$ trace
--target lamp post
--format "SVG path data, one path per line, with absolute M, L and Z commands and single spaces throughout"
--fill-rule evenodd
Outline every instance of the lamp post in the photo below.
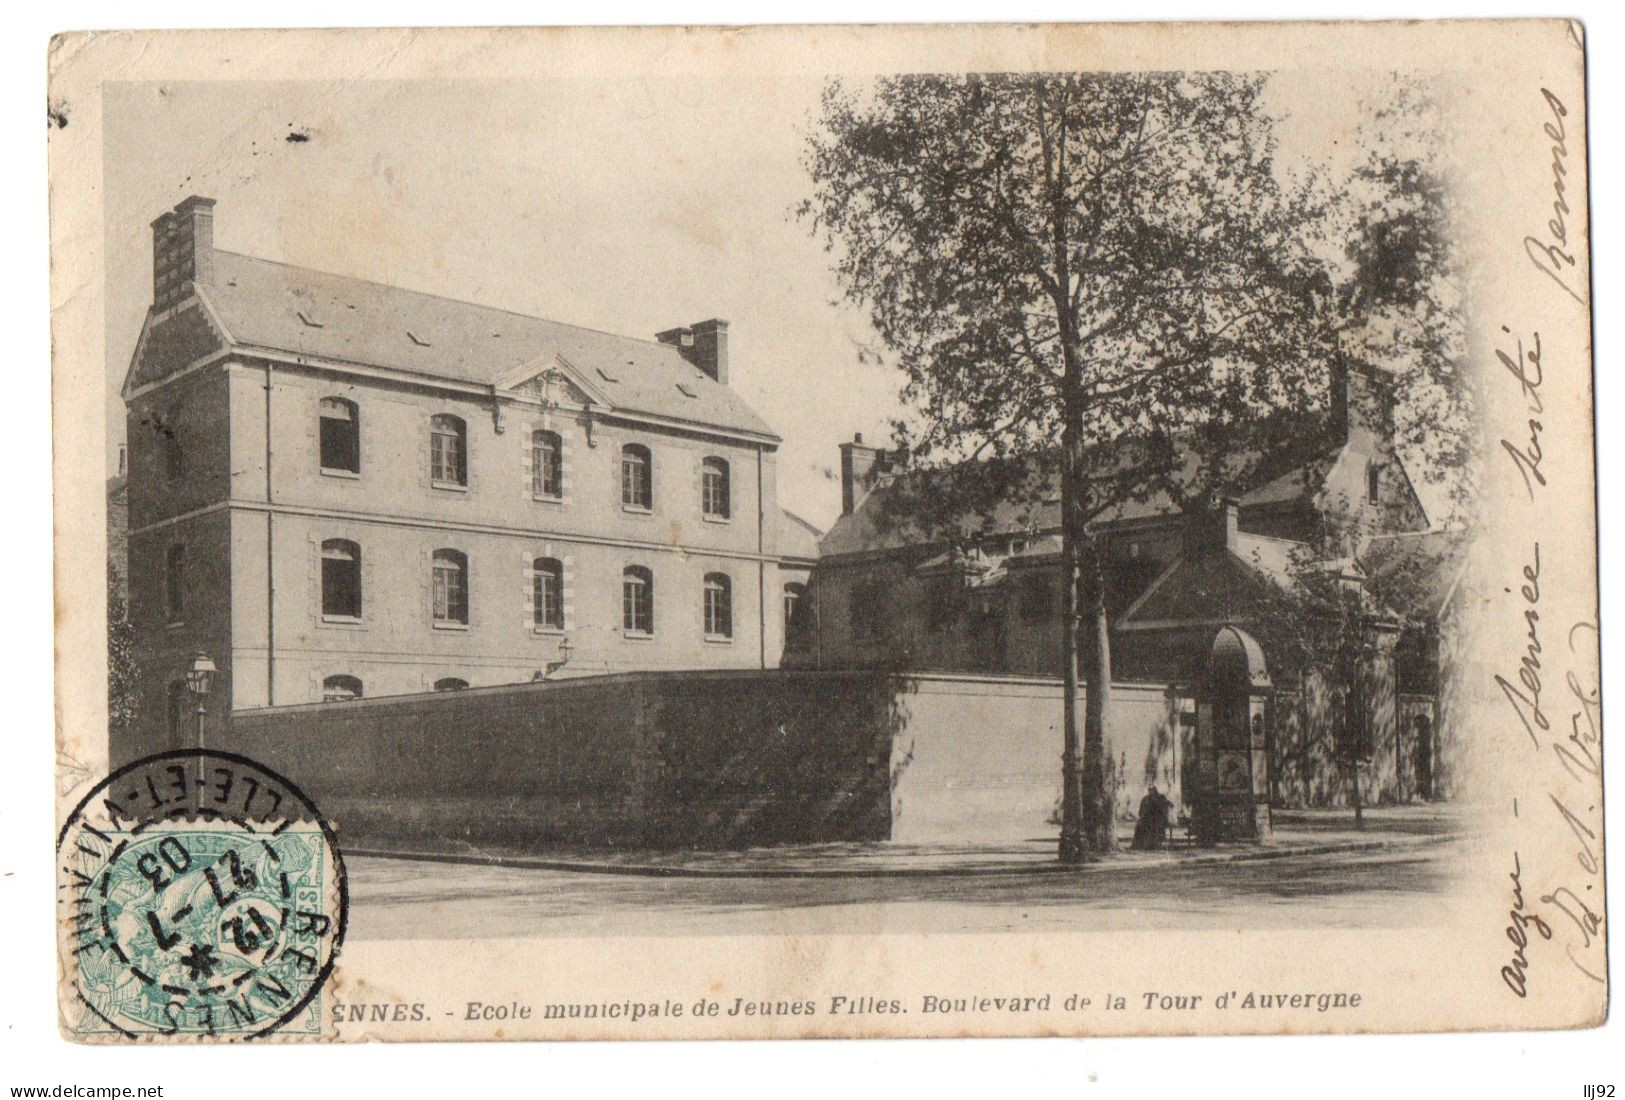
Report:
M 533 675 L 533 682 L 550 680 L 554 674 L 568 664 L 574 647 L 567 634 L 560 640 L 558 649 L 559 659 L 551 662 L 547 662 L 544 668 Z
M 196 696 L 197 746 L 200 751 L 205 747 L 205 704 L 216 669 L 214 662 L 205 653 L 199 652 L 193 655 L 185 675 L 185 680 L 189 690 Z

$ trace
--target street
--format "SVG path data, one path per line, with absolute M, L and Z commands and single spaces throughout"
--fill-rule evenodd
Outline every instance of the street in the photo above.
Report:
M 364 857 L 350 858 L 351 932 L 353 939 L 538 937 L 597 935 L 815 934 L 1332 927 L 1416 927 L 1443 919 L 1443 893 L 1458 852 L 1455 843 L 1436 843 L 1389 852 L 1349 852 L 1230 862 L 1091 869 L 1075 874 L 1006 874 L 966 877 L 768 878 L 646 877 Z

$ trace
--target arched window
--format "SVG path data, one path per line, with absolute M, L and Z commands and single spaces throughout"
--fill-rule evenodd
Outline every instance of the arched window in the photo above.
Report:
M 461 418 L 448 414 L 437 414 L 431 418 L 431 480 L 441 484 L 467 486 L 466 426 Z
M 437 624 L 465 624 L 469 623 L 468 568 L 466 556 L 459 551 L 448 549 L 434 551 L 432 564 L 433 618 Z
M 807 603 L 807 585 L 797 582 L 785 583 L 783 590 L 783 617 L 786 647 L 791 648 L 799 648 L 805 646 L 810 635 L 809 610 Z
M 646 510 L 652 509 L 652 459 L 649 449 L 639 444 L 628 444 L 622 447 L 622 506 Z
M 562 439 L 557 433 L 545 430 L 537 430 L 532 433 L 532 491 L 534 495 L 554 499 L 562 498 Z
M 434 682 L 434 690 L 438 692 L 463 690 L 468 688 L 469 684 L 466 680 L 455 677 L 444 677 Z
M 654 630 L 653 579 L 650 570 L 641 566 L 627 566 L 623 572 L 623 629 L 629 633 L 652 634 Z
M 363 684 L 360 679 L 349 675 L 334 675 L 326 678 L 323 682 L 323 702 L 335 702 L 361 698 L 363 694 Z
M 173 544 L 166 549 L 165 560 L 164 606 L 166 623 L 176 624 L 184 621 L 185 607 L 184 590 L 185 586 L 186 550 L 184 544 Z
M 533 620 L 535 628 L 563 630 L 564 626 L 563 591 L 563 564 L 558 559 L 542 557 L 534 559 L 532 568 L 533 588 Z
M 707 573 L 704 578 L 703 612 L 705 633 L 709 638 L 732 638 L 732 626 L 731 579 L 724 573 Z
M 362 613 L 361 557 L 359 546 L 354 542 L 342 539 L 330 539 L 322 543 L 322 614 L 327 617 L 360 618 Z
M 726 520 L 731 514 L 729 464 L 719 457 L 706 457 L 702 465 L 702 508 L 704 516 Z
M 359 413 L 356 404 L 343 398 L 329 397 L 321 400 L 319 408 L 319 459 L 322 470 L 360 473 L 359 436 Z

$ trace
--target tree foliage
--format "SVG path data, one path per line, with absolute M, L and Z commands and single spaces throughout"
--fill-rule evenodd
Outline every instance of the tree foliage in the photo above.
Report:
M 1069 690 L 1081 656 L 1087 689 L 1083 792 L 1093 847 L 1110 846 L 1104 716 L 1111 669 L 1098 526 L 1127 502 L 1153 500 L 1167 510 L 1199 511 L 1331 449 L 1329 392 L 1348 356 L 1400 371 L 1402 445 L 1448 475 L 1472 449 L 1460 372 L 1460 315 L 1448 226 L 1449 192 L 1428 151 L 1431 104 L 1413 87 L 1372 113 L 1353 172 L 1340 180 L 1301 164 L 1297 173 L 1279 171 L 1275 120 L 1266 108 L 1266 75 L 1225 72 L 922 75 L 886 77 L 859 88 L 828 84 L 805 157 L 814 190 L 800 212 L 825 244 L 846 297 L 866 310 L 886 360 L 902 370 L 908 415 L 896 422 L 891 501 L 900 521 L 952 543 L 968 544 L 1019 501 L 1032 514 L 1058 505 L 1066 592 L 1063 638 Z M 1344 625 L 1358 618 L 1358 603 L 1339 584 L 1302 602 L 1304 614 L 1334 627 L 1324 641 L 1336 651 L 1356 644 Z M 1068 758 L 1074 742 L 1073 691 L 1066 691 Z
M 1179 506 L 1208 500 L 1242 478 L 1282 440 L 1281 413 L 1324 406 L 1328 345 L 1323 315 L 1330 286 L 1312 254 L 1314 218 L 1305 193 L 1287 194 L 1273 169 L 1274 143 L 1261 103 L 1264 79 L 1243 73 L 922 76 L 886 78 L 860 93 L 832 83 L 807 158 L 816 191 L 803 210 L 826 241 L 847 296 L 865 307 L 886 353 L 907 378 L 902 398 L 915 414 L 899 426 L 898 439 L 912 467 L 931 467 L 973 459 L 1021 459 L 972 467 L 1011 486 L 1053 492 L 1067 420 L 1091 443 L 1078 474 L 1080 519 L 1092 519 L 1125 500 L 1166 492 Z
M 1451 527 L 1471 522 L 1476 495 L 1475 458 L 1480 449 L 1474 391 L 1467 378 L 1461 259 L 1455 230 L 1456 204 L 1444 151 L 1449 148 L 1438 100 L 1426 85 L 1394 74 L 1383 97 L 1365 104 L 1365 123 L 1354 133 L 1359 159 L 1346 181 L 1331 181 L 1321 207 L 1328 237 L 1346 242 L 1336 271 L 1335 320 L 1344 352 L 1391 369 L 1396 377 L 1396 443 L 1415 474 L 1445 506 L 1434 522 Z

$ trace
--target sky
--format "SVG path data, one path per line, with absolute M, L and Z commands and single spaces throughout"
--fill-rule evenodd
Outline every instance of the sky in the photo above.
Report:
M 716 316 L 730 321 L 730 384 L 784 439 L 778 458 L 780 503 L 825 529 L 839 515 L 838 445 L 860 431 L 869 442 L 888 440 L 902 376 L 857 354 L 872 339 L 863 311 L 843 302 L 822 245 L 793 214 L 811 186 L 800 158 L 823 84 L 815 75 L 759 75 L 592 80 L 122 83 L 106 86 L 104 175 L 108 280 L 108 462 L 113 468 L 125 421 L 118 393 L 150 299 L 151 220 L 189 194 L 215 198 L 215 245 L 224 249 L 637 337 Z M 1349 146 L 1360 82 L 1321 74 L 1278 75 L 1273 95 L 1286 118 L 1280 129 L 1284 159 L 1335 158 Z

